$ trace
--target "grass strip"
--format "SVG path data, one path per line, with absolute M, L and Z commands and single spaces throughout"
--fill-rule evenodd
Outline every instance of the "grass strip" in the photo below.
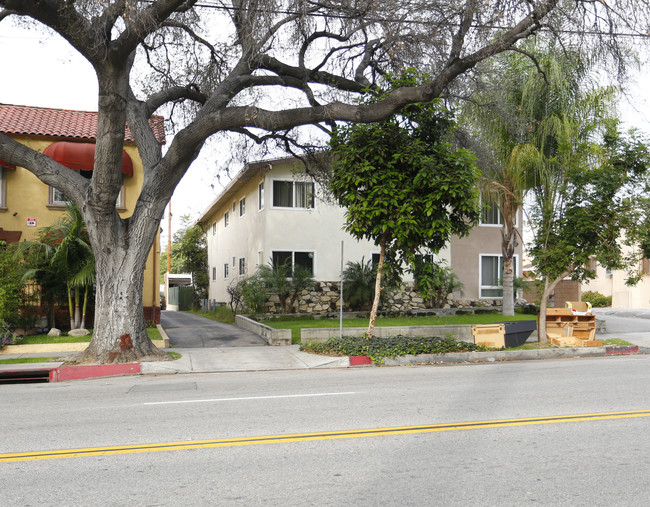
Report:
M 23 358 L 0 359 L 0 364 L 12 364 L 35 363 L 60 362 L 62 358 L 53 357 L 27 357 Z
M 16 344 L 20 345 L 37 344 L 79 343 L 90 342 L 92 338 L 92 330 L 88 330 L 91 332 L 90 336 L 83 336 L 79 337 L 69 336 L 51 337 L 46 334 L 40 334 L 21 337 Z M 147 334 L 151 340 L 162 340 L 162 337 L 157 328 L 147 328 Z

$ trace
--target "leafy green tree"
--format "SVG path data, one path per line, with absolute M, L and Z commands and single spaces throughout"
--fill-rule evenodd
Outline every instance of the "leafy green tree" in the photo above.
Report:
M 552 160 L 542 160 L 555 165 L 535 190 L 535 199 L 531 213 L 534 236 L 530 251 L 537 274 L 542 278 L 542 292 L 540 310 L 540 340 L 546 340 L 545 319 L 548 298 L 558 283 L 567 277 L 583 281 L 596 275 L 589 269 L 590 259 L 595 258 L 601 265 L 613 269 L 621 269 L 631 265 L 638 266 L 638 247 L 627 256 L 624 248 L 639 237 L 640 216 L 645 213 L 642 196 L 648 192 L 646 172 L 650 162 L 650 153 L 645 142 L 635 135 L 625 136 L 618 131 L 618 125 L 614 122 L 607 126 L 601 144 L 589 145 L 586 153 L 576 147 L 577 139 L 563 131 L 558 132 L 558 145 L 563 146 Z M 572 128 L 568 131 L 573 134 L 577 129 Z
M 172 247 L 172 272 L 177 273 L 191 273 L 193 282 L 194 292 L 194 299 L 195 305 L 199 300 L 207 298 L 209 279 L 209 273 L 207 251 L 207 247 L 204 233 L 199 225 L 191 225 L 191 221 L 188 215 L 182 217 L 182 228 L 174 235 Z
M 380 248 L 374 298 L 367 335 L 372 335 L 382 287 L 382 273 L 387 259 L 393 270 L 400 271 L 401 261 L 410 263 L 420 248 L 437 253 L 452 235 L 466 235 L 478 218 L 478 198 L 477 183 L 478 175 L 473 156 L 468 150 L 453 148 L 449 141 L 453 123 L 449 113 L 437 104 L 412 104 L 403 110 L 402 114 L 380 123 L 349 125 L 337 127 L 330 144 L 335 155 L 329 189 L 346 210 L 345 229 L 356 238 L 373 240 Z M 400 86 L 418 81 L 412 72 L 395 81 Z
M 67 296 L 71 330 L 78 329 L 85 329 L 85 321 L 90 290 L 95 281 L 95 260 L 83 218 L 77 207 L 71 203 L 67 203 L 65 213 L 54 225 L 43 227 L 38 230 L 36 241 L 19 243 L 16 254 L 30 260 L 36 264 L 26 271 L 23 279 L 45 280 L 57 277 L 65 282 L 67 290 Z

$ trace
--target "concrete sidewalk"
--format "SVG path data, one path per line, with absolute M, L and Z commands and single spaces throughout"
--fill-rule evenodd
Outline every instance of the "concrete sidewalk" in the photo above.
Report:
M 148 374 L 204 373 L 326 368 L 344 368 L 360 364 L 348 357 L 336 357 L 320 356 L 299 351 L 299 345 L 278 347 L 262 346 L 208 348 L 173 348 L 164 350 L 181 354 L 181 358 L 174 361 L 140 363 L 138 373 Z M 605 311 L 597 312 L 599 318 L 606 320 L 607 333 L 597 335 L 599 339 L 617 338 L 633 343 L 636 347 L 606 347 L 560 348 L 538 350 L 481 352 L 418 356 L 408 356 L 385 360 L 385 365 L 429 364 L 463 362 L 489 362 L 507 360 L 525 360 L 600 356 L 624 353 L 650 353 L 650 311 Z M 59 368 L 62 362 L 0 365 L 0 371 L 13 371 L 22 369 Z M 20 357 L 54 357 L 64 361 L 72 352 L 42 353 L 2 355 L 3 358 Z M 110 373 L 112 365 L 97 365 L 96 373 L 106 371 L 108 375 L 122 373 Z M 89 376 L 104 376 L 98 374 Z
M 181 354 L 181 358 L 175 361 L 157 362 L 141 362 L 141 370 L 143 374 L 187 373 L 208 372 L 253 371 L 345 367 L 349 366 L 348 357 L 335 357 L 321 356 L 299 351 L 299 344 L 281 347 L 271 347 L 267 346 L 255 347 L 198 349 L 194 348 L 175 348 L 166 350 Z

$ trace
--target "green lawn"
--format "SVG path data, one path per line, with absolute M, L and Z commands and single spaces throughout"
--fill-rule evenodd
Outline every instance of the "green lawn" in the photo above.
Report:
M 92 334 L 92 330 L 88 330 L 91 332 L 90 336 L 74 337 L 70 336 L 50 337 L 45 334 L 40 334 L 22 337 L 18 343 L 19 345 L 34 344 L 68 343 L 77 343 L 90 342 Z M 147 332 L 151 340 L 163 340 L 157 328 L 147 328 Z
M 220 322 L 224 323 L 233 324 L 235 323 L 235 317 L 231 310 L 228 306 L 221 306 L 216 308 L 216 311 L 212 313 L 203 313 L 200 311 L 194 310 L 186 311 L 186 313 L 190 313 L 199 316 L 203 317 Z
M 0 364 L 13 364 L 34 363 L 58 362 L 62 359 L 55 357 L 31 357 L 27 358 L 0 359 Z
M 500 314 L 486 314 L 482 315 L 465 315 L 450 317 L 412 317 L 378 318 L 375 325 L 377 327 L 436 325 L 456 325 L 483 324 L 506 321 L 525 320 L 535 320 L 537 316 L 519 314 L 509 317 L 505 317 Z M 292 333 L 292 343 L 300 343 L 300 328 L 339 328 L 339 319 L 306 319 L 284 320 L 289 317 L 282 317 L 282 320 L 272 320 L 264 321 L 264 324 L 276 329 L 290 329 Z M 343 327 L 368 327 L 369 320 L 364 318 L 343 319 Z

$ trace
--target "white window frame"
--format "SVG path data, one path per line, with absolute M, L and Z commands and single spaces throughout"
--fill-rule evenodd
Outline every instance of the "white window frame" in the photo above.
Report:
M 226 211 L 224 214 L 224 228 L 227 228 L 229 225 L 229 211 Z
M 486 253 L 484 254 L 479 254 L 479 281 L 478 285 L 479 289 L 479 299 L 503 299 L 503 285 L 498 285 L 494 286 L 490 285 L 482 285 L 483 271 L 483 257 L 495 257 L 499 258 L 499 266 L 502 271 L 503 258 L 503 254 L 491 253 Z M 520 266 L 519 255 L 515 254 L 513 257 L 514 267 L 514 277 L 519 277 Z M 501 289 L 501 296 L 483 296 L 483 289 L 490 290 Z
M 286 178 L 273 178 L 271 181 L 271 209 L 294 210 L 315 210 L 316 206 L 315 185 L 313 181 L 308 180 L 304 181 L 298 181 L 294 179 Z M 274 193 L 275 187 L 274 182 L 288 182 L 292 183 L 292 206 L 276 206 L 274 203 L 275 198 Z M 313 207 L 298 207 L 296 204 L 297 201 L 296 184 L 310 184 L 312 187 L 312 195 Z
M 46 207 L 50 209 L 65 209 L 66 205 L 66 201 L 59 197 L 64 196 L 63 192 L 62 192 L 54 187 L 48 185 L 48 202 Z M 125 196 L 125 187 L 124 182 L 121 186 L 115 206 L 118 211 L 126 211 Z M 56 195 L 60 193 L 60 196 Z
M 232 205 L 232 209 L 233 217 L 236 213 L 236 201 L 233 201 Z
M 503 217 L 501 212 L 497 207 L 498 215 L 498 219 L 497 223 L 491 223 L 483 221 L 483 208 L 481 208 L 481 213 L 479 222 L 479 226 L 488 227 L 503 227 Z M 520 208 L 518 208 L 515 217 L 515 221 L 514 226 L 517 227 L 519 226 L 519 218 Z M 491 206 L 496 206 L 496 203 Z
M 239 216 L 240 218 L 246 215 L 246 198 L 244 195 L 239 201 Z
M 263 181 L 258 184 L 258 211 L 262 211 L 264 208 L 265 200 L 264 189 L 265 189 L 264 185 L 264 181 Z
M 224 263 L 224 270 L 223 275 L 224 273 L 224 279 L 228 279 L 229 277 L 229 265 L 228 263 Z
M 245 257 L 240 257 L 239 260 L 239 265 L 238 267 L 239 275 L 242 276 L 246 275 L 246 261 Z
M 258 267 L 263 265 L 264 263 L 263 251 L 259 249 L 258 254 L 257 261 L 257 265 Z
M 312 277 L 316 278 L 317 272 L 316 273 L 317 261 L 317 255 L 316 250 L 310 249 L 300 249 L 296 250 L 286 249 L 281 249 L 280 248 L 271 250 L 271 263 L 273 266 L 273 257 L 276 252 L 291 252 L 291 257 L 292 269 L 295 264 L 295 257 L 296 253 L 303 253 L 312 254 Z

